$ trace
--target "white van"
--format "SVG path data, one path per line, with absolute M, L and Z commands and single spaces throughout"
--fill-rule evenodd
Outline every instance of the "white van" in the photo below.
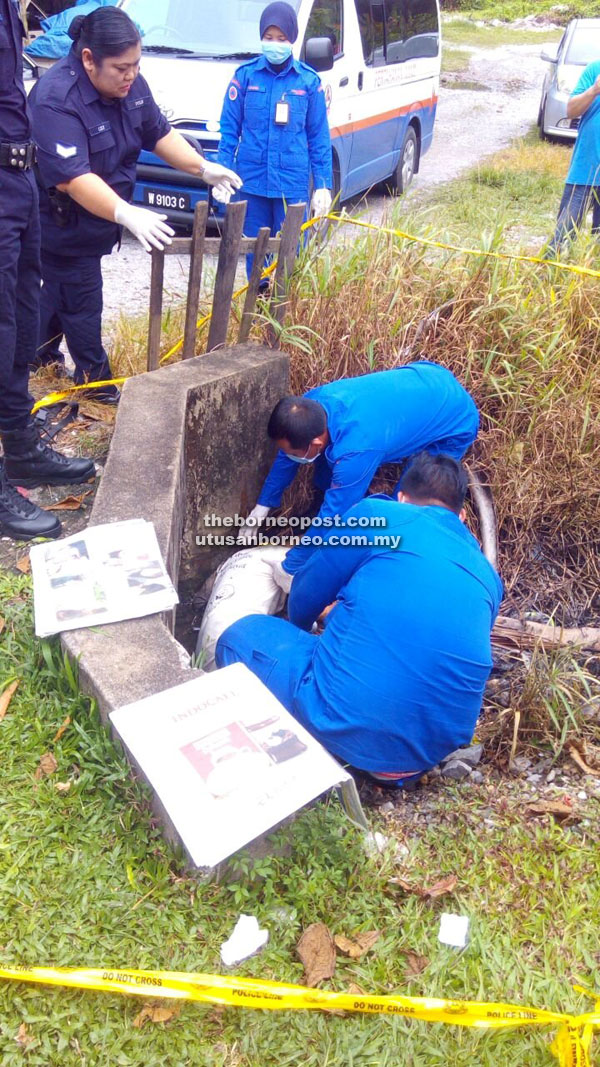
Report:
M 298 14 L 299 34 L 293 53 L 319 71 L 326 94 L 333 150 L 334 193 L 342 201 L 383 180 L 399 194 L 407 188 L 432 140 L 439 86 L 441 47 L 439 0 L 290 0 Z M 156 100 L 173 127 L 197 140 L 208 159 L 218 150 L 220 115 L 225 91 L 236 67 L 260 54 L 259 23 L 266 0 L 121 0 L 121 5 L 143 32 L 142 70 Z M 151 153 L 141 152 L 133 201 L 165 210 L 174 222 L 189 222 L 197 200 L 207 198 L 207 187 L 199 180 L 168 167 Z

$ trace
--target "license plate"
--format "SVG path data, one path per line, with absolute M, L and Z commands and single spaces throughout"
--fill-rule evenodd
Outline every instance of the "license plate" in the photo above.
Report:
M 191 200 L 189 194 L 177 193 L 169 192 L 158 189 L 144 188 L 144 203 L 149 207 L 160 209 L 165 209 L 185 211 L 191 211 Z

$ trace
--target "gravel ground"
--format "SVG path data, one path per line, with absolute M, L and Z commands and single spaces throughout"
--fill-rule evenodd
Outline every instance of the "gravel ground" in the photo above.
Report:
M 442 80 L 433 144 L 408 195 L 410 202 L 417 204 L 435 184 L 451 179 L 527 131 L 537 117 L 543 70 L 539 55 L 544 40 L 541 34 L 539 43 L 507 46 L 490 50 L 472 49 L 469 69 L 456 77 L 445 75 Z M 107 339 L 119 314 L 138 316 L 147 305 L 149 297 L 150 259 L 135 239 L 126 234 L 121 250 L 104 259 L 104 314 Z M 185 300 L 188 257 L 168 256 L 165 265 L 165 307 Z M 367 198 L 359 198 L 344 205 L 349 209 L 358 208 L 367 220 L 381 221 L 390 205 L 390 197 L 374 190 Z M 244 280 L 243 265 L 240 263 L 240 285 Z M 476 89 L 457 87 L 470 84 L 480 86 Z

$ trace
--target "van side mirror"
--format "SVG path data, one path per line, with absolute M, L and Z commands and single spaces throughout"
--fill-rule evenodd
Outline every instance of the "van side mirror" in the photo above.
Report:
M 541 59 L 546 62 L 553 64 L 557 62 L 557 49 L 551 47 L 542 49 L 541 54 Z
M 317 72 L 323 72 L 333 69 L 333 45 L 329 37 L 314 37 L 306 41 L 305 48 L 304 62 L 311 67 Z

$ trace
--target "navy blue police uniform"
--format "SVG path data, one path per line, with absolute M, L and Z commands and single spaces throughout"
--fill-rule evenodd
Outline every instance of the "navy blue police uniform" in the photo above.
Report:
M 282 227 L 286 204 L 308 200 L 311 177 L 315 188 L 332 188 L 332 154 L 325 96 L 320 79 L 312 68 L 291 56 L 280 69 L 274 69 L 263 55 L 238 67 L 228 87 L 223 105 L 220 123 L 221 136 L 217 161 L 238 172 L 244 183 L 240 196 L 248 202 L 244 231 L 248 237 L 256 236 L 261 227 L 268 226 L 274 236 Z
M 2 250 L 0 258 L 0 431 L 18 429 L 27 423 L 34 401 L 28 389 L 29 364 L 34 356 L 37 343 L 40 274 L 39 247 L 40 240 L 37 190 L 33 173 L 33 146 L 22 76 L 22 41 L 25 31 L 20 18 L 18 0 L 0 0 L 0 246 Z
M 73 50 L 56 64 L 35 87 L 30 98 L 37 159 L 42 235 L 42 287 L 40 339 L 43 345 L 51 340 L 59 323 L 76 366 L 75 381 L 79 383 L 109 379 L 112 374 L 101 336 L 102 294 L 101 260 L 120 240 L 120 227 L 87 211 L 56 187 L 88 173 L 99 175 L 122 199 L 129 201 L 133 192 L 137 159 L 141 149 L 153 150 L 159 140 L 168 134 L 171 127 L 158 108 L 144 78 L 138 74 L 125 98 L 108 101 L 100 96 Z

